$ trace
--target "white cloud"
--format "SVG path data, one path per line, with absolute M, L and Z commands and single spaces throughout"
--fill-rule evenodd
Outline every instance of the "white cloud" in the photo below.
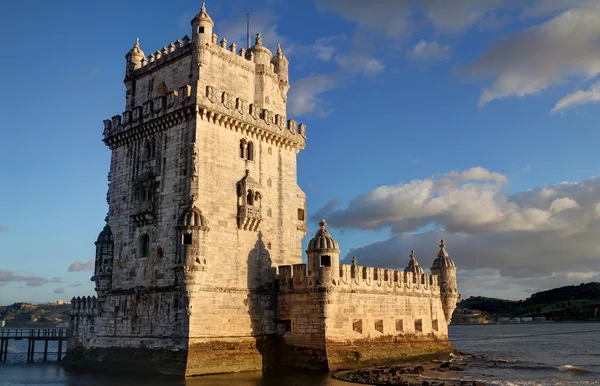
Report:
M 509 195 L 506 188 L 508 181 L 504 175 L 480 167 L 460 172 L 452 172 L 396 185 L 379 187 L 351 200 L 347 207 L 341 209 L 339 200 L 332 201 L 316 214 L 327 220 L 335 237 L 336 229 L 389 229 L 392 233 L 390 238 L 352 249 L 345 257 L 346 262 L 355 254 L 361 265 L 402 268 L 407 264 L 409 251 L 414 249 L 422 266 L 428 267 L 436 256 L 439 239 L 445 239 L 459 269 L 470 270 L 483 269 L 494 270 L 499 285 L 509 284 L 526 292 L 543 286 L 544 280 L 529 280 L 530 286 L 524 278 L 542 278 L 560 274 L 564 282 L 585 279 L 576 273 L 568 277 L 569 272 L 600 272 L 600 246 L 597 242 L 600 226 L 600 176 L 577 182 L 562 183 L 537 188 Z M 553 287 L 558 284 L 552 280 L 547 286 Z M 416 232 L 419 228 L 428 230 Z
M 319 95 L 327 91 L 337 88 L 340 82 L 330 75 L 318 74 L 316 75 L 311 75 L 295 81 L 290 89 L 288 106 L 293 114 L 300 115 L 326 111 L 324 108 L 325 102 L 319 98 Z
M 262 10 L 252 12 L 250 26 L 250 46 L 254 45 L 256 34 L 260 33 L 262 38 L 263 44 L 274 52 L 277 44 L 281 44 L 284 53 L 287 57 L 294 55 L 294 45 L 292 41 L 278 31 L 277 17 L 273 12 Z M 230 18 L 226 20 L 220 20 L 213 31 L 219 35 L 218 41 L 224 38 L 228 41 L 228 45 L 235 43 L 239 48 L 246 47 L 247 41 L 247 35 L 246 16 L 244 15 L 237 18 Z
M 94 268 L 95 261 L 92 259 L 85 263 L 82 262 L 78 260 L 71 263 L 68 269 L 69 272 L 73 272 L 84 271 L 93 270 Z
M 427 42 L 425 40 L 421 40 L 416 43 L 412 50 L 410 51 L 409 56 L 412 60 L 421 61 L 431 61 L 444 60 L 450 58 L 450 50 L 451 50 L 449 45 L 441 45 L 435 41 Z
M 559 100 L 554 107 L 551 112 L 554 113 L 565 109 L 583 104 L 590 103 L 596 103 L 600 102 L 600 82 L 597 82 L 590 87 L 589 90 L 583 91 L 584 90 L 579 90 L 569 94 Z
M 353 75 L 364 75 L 369 76 L 378 74 L 384 71 L 385 65 L 377 59 L 363 54 L 364 55 L 336 55 L 335 59 L 339 66 L 341 72 Z
M 462 70 L 473 76 L 489 76 L 495 78 L 494 82 L 483 90 L 478 104 L 483 105 L 491 101 L 511 96 L 522 97 L 537 93 L 551 86 L 579 78 L 592 78 L 600 73 L 600 47 L 597 42 L 600 37 L 600 2 L 591 2 L 577 8 L 570 9 L 540 25 L 529 28 L 510 37 L 496 42 L 492 47 L 473 63 Z

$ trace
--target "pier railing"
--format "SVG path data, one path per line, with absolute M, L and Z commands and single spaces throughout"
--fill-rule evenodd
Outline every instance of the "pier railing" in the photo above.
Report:
M 2 328 L 0 331 L 0 362 L 6 362 L 7 358 L 9 341 L 28 340 L 27 357 L 27 362 L 33 362 L 34 360 L 36 342 L 40 341 L 44 343 L 43 358 L 44 362 L 48 361 L 48 345 L 50 341 L 57 341 L 57 361 L 61 360 L 63 352 L 63 341 L 65 341 L 67 337 L 67 329 L 63 328 L 12 329 Z

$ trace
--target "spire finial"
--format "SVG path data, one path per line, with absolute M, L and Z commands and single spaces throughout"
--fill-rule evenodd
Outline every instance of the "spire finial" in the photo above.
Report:
M 353 266 L 357 266 L 357 260 L 356 256 L 353 256 L 352 264 Z
M 139 47 L 139 38 L 136 38 L 136 40 L 134 44 L 135 47 Z
M 449 256 L 445 248 L 446 248 L 446 245 L 444 240 L 441 240 L 440 245 L 439 244 L 440 251 L 439 251 L 437 256 L 440 257 L 447 257 Z
M 205 2 L 202 2 L 201 7 L 201 8 L 200 12 L 202 13 L 206 13 L 206 9 Z
M 325 219 L 322 219 L 319 223 L 320 229 L 322 230 L 326 230 L 327 223 L 326 223 Z
M 262 45 L 262 38 L 260 33 L 257 33 L 255 41 L 255 45 Z
M 411 261 L 415 261 L 416 259 L 416 255 L 414 251 L 415 250 L 411 250 L 411 254 L 410 255 Z
M 442 238 L 441 243 L 439 246 L 441 248 L 445 248 L 446 244 L 445 246 L 445 242 Z
M 277 51 L 275 52 L 279 55 L 282 55 L 282 52 L 280 44 L 278 42 L 277 47 Z

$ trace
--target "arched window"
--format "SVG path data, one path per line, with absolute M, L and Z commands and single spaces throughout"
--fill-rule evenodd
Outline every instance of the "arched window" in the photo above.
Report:
M 261 196 L 259 192 L 256 192 L 254 198 L 254 203 L 255 205 L 260 207 L 260 204 Z
M 150 240 L 148 235 L 147 234 L 143 234 L 140 238 L 140 257 L 144 258 L 149 256 L 150 246 Z
M 144 146 L 144 159 L 147 160 L 151 160 L 152 150 L 151 142 L 147 140 Z
M 247 205 L 254 205 L 254 195 L 252 191 L 250 190 L 248 190 L 247 195 Z
M 251 161 L 255 160 L 254 159 L 254 147 L 253 142 L 248 142 L 247 147 L 247 156 L 246 158 Z
M 240 148 L 239 146 L 240 151 L 239 154 L 240 158 L 246 158 L 246 142 L 243 138 L 241 141 L 240 139 Z
M 156 156 L 156 139 L 154 136 L 151 141 L 150 152 L 150 159 L 154 159 Z

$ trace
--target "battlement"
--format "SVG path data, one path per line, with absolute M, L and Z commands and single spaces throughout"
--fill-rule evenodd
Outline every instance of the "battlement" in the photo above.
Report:
M 100 314 L 97 299 L 94 295 L 93 297 L 87 296 L 89 297 L 82 297 L 72 298 L 71 303 L 71 308 L 68 313 L 71 317 L 80 316 L 96 316 Z
M 191 52 L 191 40 L 186 34 L 181 40 L 177 39 L 174 43 L 170 42 L 168 46 L 163 46 L 163 48 L 147 56 L 147 58 L 142 58 L 139 68 L 133 70 L 130 75 L 132 77 L 138 77 L 151 71 L 156 68 L 166 64 Z
M 317 286 L 359 291 L 390 293 L 408 295 L 412 294 L 435 295 L 440 295 L 438 275 L 432 274 L 417 274 L 396 270 L 345 264 L 341 264 L 337 274 L 329 267 L 322 267 L 311 275 L 307 275 L 307 264 L 297 264 L 292 266 L 279 266 L 279 277 L 280 291 L 286 293 L 306 290 Z

